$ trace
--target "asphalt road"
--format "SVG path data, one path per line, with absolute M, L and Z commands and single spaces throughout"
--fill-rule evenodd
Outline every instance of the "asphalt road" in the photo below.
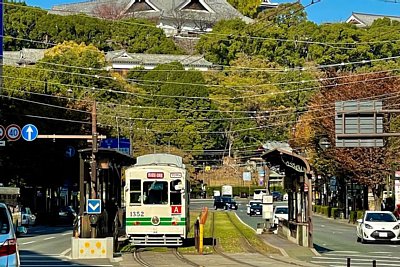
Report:
M 400 267 L 400 254 L 399 256 L 400 245 L 389 243 L 373 243 L 363 244 L 356 242 L 356 226 L 351 224 L 344 223 L 318 216 L 313 216 L 313 223 L 314 229 L 313 236 L 314 246 L 321 256 L 316 256 L 310 259 L 311 262 L 320 266 L 341 267 L 347 267 L 347 258 L 350 258 L 351 266 L 369 266 L 373 266 L 373 260 L 376 260 L 376 266 L 383 267 Z M 248 200 L 237 200 L 239 207 L 237 211 L 229 211 L 236 212 L 243 222 L 256 229 L 258 223 L 265 221 L 260 217 L 251 217 L 246 214 L 246 207 Z M 213 200 L 194 200 L 192 208 L 200 210 L 202 206 L 206 206 L 212 209 Z M 282 205 L 287 204 L 284 202 L 278 202 L 273 205 Z
M 57 227 L 41 226 L 36 226 L 28 228 L 28 234 L 22 236 L 18 238 L 18 244 L 20 253 L 21 267 L 36 266 L 55 266 L 59 267 L 64 266 L 93 266 L 112 267 L 113 265 L 107 259 L 91 260 L 80 260 L 78 261 L 70 259 L 71 247 L 72 227 L 65 227 L 61 226 Z

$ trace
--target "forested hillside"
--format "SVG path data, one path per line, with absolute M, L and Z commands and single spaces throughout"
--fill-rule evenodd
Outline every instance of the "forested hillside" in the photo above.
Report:
M 179 63 L 161 65 L 153 70 L 135 69 L 124 75 L 107 71 L 104 52 L 112 50 L 125 49 L 130 52 L 157 53 L 180 53 L 179 49 L 153 23 L 132 19 L 113 21 L 101 20 L 81 15 L 69 16 L 48 15 L 45 11 L 20 4 L 7 4 L 5 20 L 5 50 L 19 50 L 23 48 L 48 48 L 45 56 L 37 65 L 21 68 L 7 66 L 4 70 L 5 97 L 1 104 L 9 110 L 2 114 L 4 122 L 24 122 L 29 117 L 46 133 L 90 133 L 90 110 L 94 99 L 98 105 L 99 132 L 115 137 L 120 136 L 132 138 L 135 155 L 157 151 L 170 151 L 183 156 L 191 166 L 218 165 L 225 156 L 234 157 L 238 169 L 253 155 L 257 147 L 268 141 L 287 141 L 309 158 L 319 172 L 335 172 L 357 177 L 362 180 L 371 175 L 381 182 L 386 172 L 376 173 L 376 170 L 390 169 L 391 161 L 397 155 L 398 142 L 391 141 L 389 146 L 376 150 L 360 149 L 358 155 L 333 148 L 327 153 L 320 153 L 317 146 L 320 136 L 327 136 L 334 145 L 333 127 L 334 101 L 358 99 L 378 99 L 390 93 L 390 101 L 384 103 L 394 107 L 400 103 L 398 96 L 398 75 L 400 44 L 400 23 L 386 19 L 377 20 L 370 28 L 359 28 L 343 23 L 317 25 L 307 20 L 304 8 L 300 5 L 284 5 L 259 15 L 253 24 L 246 24 L 238 20 L 219 21 L 212 33 L 202 35 L 197 50 L 218 67 L 208 72 L 188 71 Z M 396 129 L 396 120 L 395 116 L 385 128 Z M 382 155 L 379 160 L 371 157 L 371 153 Z

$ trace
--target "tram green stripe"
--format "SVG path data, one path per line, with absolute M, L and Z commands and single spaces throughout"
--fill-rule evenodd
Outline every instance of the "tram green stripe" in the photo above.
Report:
M 140 222 L 145 221 L 151 221 L 151 217 L 136 217 L 132 218 L 126 218 L 127 223 L 129 220 L 129 222 L 132 221 L 142 221 Z
M 126 222 L 130 222 L 141 221 L 139 222 L 151 221 L 151 217 L 129 217 L 131 218 L 126 218 Z M 172 222 L 173 218 L 171 217 L 161 217 L 160 220 L 160 222 Z M 179 220 L 184 222 L 186 221 L 186 217 L 183 217 Z
M 177 222 L 177 224 L 176 225 L 172 225 L 172 222 L 160 222 L 159 226 L 182 226 L 186 225 L 186 223 L 181 221 L 182 222 Z M 126 222 L 126 226 L 152 226 L 154 225 L 150 222 L 142 222 L 138 225 L 134 225 L 136 224 L 133 222 Z

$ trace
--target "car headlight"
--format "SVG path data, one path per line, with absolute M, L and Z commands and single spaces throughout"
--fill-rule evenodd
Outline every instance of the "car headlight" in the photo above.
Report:
M 400 225 L 396 225 L 393 229 L 393 230 L 397 230 L 400 229 Z
M 254 209 L 250 209 L 250 211 L 254 211 Z
M 367 224 L 365 224 L 365 228 L 368 229 L 373 229 L 373 227 L 371 225 Z

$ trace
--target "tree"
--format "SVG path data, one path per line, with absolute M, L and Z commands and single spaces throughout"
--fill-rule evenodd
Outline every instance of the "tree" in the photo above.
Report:
M 217 137 L 212 137 L 206 132 L 218 131 L 220 124 L 217 120 L 212 120 L 218 118 L 215 112 L 212 112 L 215 108 L 209 99 L 209 93 L 201 73 L 193 70 L 184 71 L 183 66 L 178 62 L 160 65 L 143 75 L 143 80 L 140 82 L 145 84 L 146 97 L 144 97 L 143 104 L 148 107 L 153 107 L 135 113 L 137 117 L 145 118 L 136 122 L 137 128 L 147 129 L 146 132 L 137 133 L 136 138 L 140 139 L 144 142 L 158 146 L 173 146 L 183 150 L 194 150 L 193 154 L 201 155 L 203 150 L 217 147 L 219 143 Z
M 228 0 L 229 5 L 230 4 L 242 13 L 243 15 L 251 17 L 255 17 L 261 4 L 263 2 L 260 0 Z
M 312 156 L 312 160 L 319 173 L 344 174 L 354 181 L 371 188 L 375 198 L 375 208 L 380 210 L 381 194 L 386 178 L 390 171 L 394 159 L 399 156 L 398 150 L 391 146 L 372 148 L 338 148 L 334 146 L 335 140 L 334 103 L 337 101 L 342 101 L 366 99 L 379 99 L 383 101 L 384 107 L 392 107 L 399 104 L 397 98 L 385 97 L 391 94 L 397 94 L 400 89 L 400 81 L 396 78 L 389 77 L 389 73 L 365 73 L 364 75 L 342 76 L 338 76 L 334 79 L 324 83 L 326 89 L 322 89 L 312 100 L 309 106 L 309 110 L 297 128 L 307 128 L 311 134 L 305 135 L 298 133 L 302 138 L 295 138 L 297 147 L 300 145 L 299 140 L 305 145 L 313 145 L 314 149 L 310 151 L 309 155 Z M 316 147 L 321 136 L 326 136 L 329 140 L 331 144 L 331 148 L 326 151 L 322 152 Z M 330 169 L 325 169 L 327 160 L 331 163 Z M 384 127 L 389 129 L 389 124 Z
M 112 3 L 113 4 L 107 3 L 103 4 L 99 4 L 98 7 L 97 5 L 93 11 L 93 15 L 96 17 L 109 20 L 122 19 L 120 18 L 124 17 L 123 10 L 124 12 L 124 6 L 120 4 Z

